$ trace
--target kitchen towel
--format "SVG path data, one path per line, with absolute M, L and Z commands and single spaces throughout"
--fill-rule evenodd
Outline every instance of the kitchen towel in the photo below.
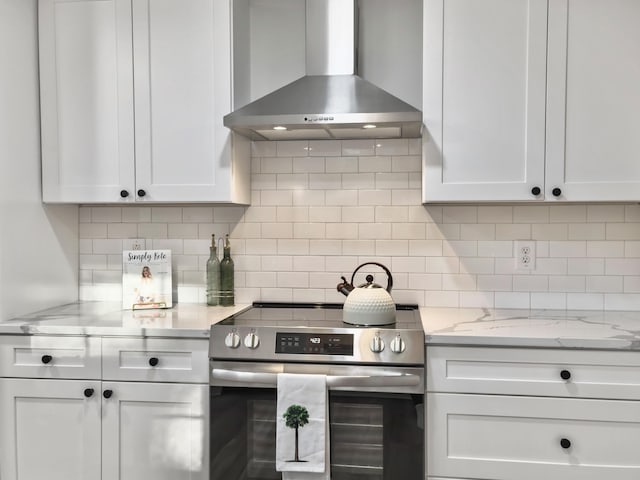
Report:
M 283 473 L 282 480 L 330 480 L 328 398 L 326 379 L 324 375 L 282 374 L 277 376 L 276 460 L 276 470 Z

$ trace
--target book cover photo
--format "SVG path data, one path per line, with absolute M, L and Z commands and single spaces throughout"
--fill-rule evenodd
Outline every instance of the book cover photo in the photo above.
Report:
M 171 250 L 133 250 L 131 251 L 123 251 L 123 308 L 135 310 L 142 309 L 167 308 L 172 307 L 172 283 Z

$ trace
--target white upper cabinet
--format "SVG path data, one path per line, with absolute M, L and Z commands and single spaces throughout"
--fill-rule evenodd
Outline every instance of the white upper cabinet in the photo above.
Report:
M 576 201 L 598 200 L 607 201 L 638 201 L 640 197 L 640 61 L 640 2 L 633 0 L 554 0 L 549 2 L 549 29 L 546 197 L 550 196 L 553 188 L 561 189 L 561 199 Z
M 234 137 L 222 124 L 223 115 L 231 111 L 231 18 L 230 1 L 198 0 L 40 0 L 40 48 L 43 166 L 43 201 L 48 202 L 91 203 L 175 202 L 219 202 L 250 203 L 248 140 Z
M 425 0 L 424 29 L 424 86 L 423 113 L 426 129 L 423 139 L 423 202 L 472 201 L 627 201 L 640 199 L 640 163 L 637 159 L 640 139 L 635 133 L 640 127 L 640 97 L 636 91 L 640 80 L 640 34 L 636 27 L 640 21 L 640 3 L 629 0 Z

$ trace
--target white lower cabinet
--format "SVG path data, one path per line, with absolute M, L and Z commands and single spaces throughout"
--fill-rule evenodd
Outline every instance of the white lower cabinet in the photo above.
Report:
M 101 418 L 100 381 L 31 379 L 21 378 L 0 378 L 0 465 L 0 478 L 9 480 L 99 480 L 101 461 Z M 93 389 L 90 397 L 86 397 L 84 392 L 88 389 Z
M 202 357 L 202 351 L 207 349 L 208 340 L 158 339 L 123 339 L 119 350 L 117 338 L 84 338 L 92 353 L 100 350 L 101 341 L 110 346 L 103 357 L 91 355 L 92 362 L 74 362 L 78 367 L 68 370 L 62 354 L 71 348 L 78 349 L 79 337 L 52 337 L 4 336 L 0 340 L 5 352 L 26 352 L 23 357 L 40 359 L 43 354 L 52 357 L 45 365 L 31 366 L 31 360 L 17 362 L 0 373 L 0 410 L 0 479 L 15 480 L 202 480 L 208 479 L 208 407 L 209 397 L 208 376 L 204 379 L 187 369 L 186 383 L 162 382 L 173 356 L 191 350 L 196 359 Z M 128 380 L 125 367 L 122 374 L 112 369 L 107 377 L 100 378 L 100 360 L 109 365 L 114 350 L 120 355 L 130 353 L 134 347 L 136 354 L 149 356 L 153 366 L 147 362 L 147 370 L 162 367 L 155 375 L 158 381 L 119 381 L 119 375 Z M 67 350 L 62 348 L 68 340 Z
M 102 398 L 102 480 L 133 480 L 142 479 L 165 480 L 208 480 L 208 385 L 132 383 L 118 382 L 102 382 L 103 392 L 112 391 L 111 398 Z
M 628 480 L 640 478 L 640 457 L 637 453 L 637 446 L 640 442 L 640 395 L 633 395 L 637 382 L 635 373 L 635 352 L 598 352 L 528 349 L 505 349 L 450 347 L 427 347 L 427 471 L 429 479 L 537 480 L 542 478 L 570 480 Z M 625 366 L 607 380 L 601 373 Z M 535 393 L 535 382 L 540 386 L 539 393 Z

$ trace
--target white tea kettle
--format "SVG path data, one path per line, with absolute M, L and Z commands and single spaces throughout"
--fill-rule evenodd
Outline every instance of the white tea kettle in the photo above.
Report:
M 343 322 L 356 325 L 364 326 L 387 325 L 395 323 L 396 319 L 396 306 L 390 294 L 393 283 L 392 275 L 388 268 L 378 262 L 367 262 L 357 267 L 353 274 L 349 284 L 344 276 L 341 277 L 343 282 L 337 285 L 337 290 L 347 296 L 343 308 Z M 367 265 L 375 265 L 380 267 L 384 270 L 388 277 L 386 289 L 373 282 L 373 277 L 370 273 L 366 277 L 366 282 L 355 288 L 353 284 L 356 272 Z

